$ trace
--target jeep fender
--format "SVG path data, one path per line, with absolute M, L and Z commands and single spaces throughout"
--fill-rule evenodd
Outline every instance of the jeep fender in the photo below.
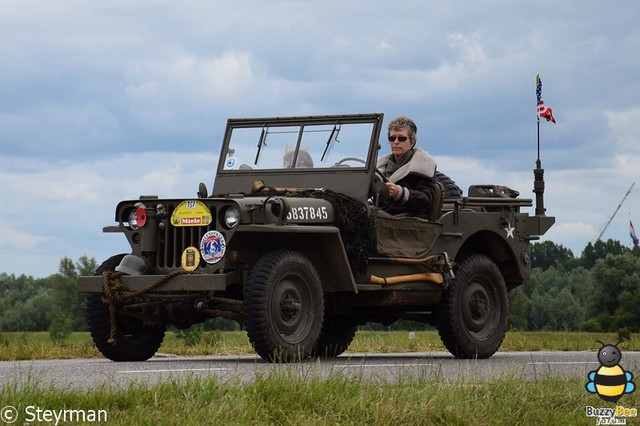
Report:
M 271 250 L 280 249 L 289 249 L 298 251 L 305 254 L 314 264 L 319 272 L 324 292 L 357 292 L 357 288 L 340 233 L 338 228 L 333 226 L 289 225 L 285 226 L 274 224 L 259 225 L 259 224 L 239 226 L 230 244 L 230 248 L 237 242 L 242 248 L 247 246 L 242 240 L 261 241 L 268 242 L 255 247 L 255 255 Z M 268 234 L 261 238 L 255 238 L 258 233 Z

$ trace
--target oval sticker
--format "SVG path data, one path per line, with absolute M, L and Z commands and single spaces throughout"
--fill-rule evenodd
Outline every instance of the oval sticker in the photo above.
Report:
M 215 230 L 211 230 L 204 234 L 201 240 L 200 251 L 202 257 L 208 264 L 212 264 L 216 263 L 223 258 L 226 247 L 226 243 L 223 235 L 219 232 Z
M 189 226 L 206 226 L 210 224 L 212 220 L 211 212 L 205 204 L 198 200 L 188 200 L 180 203 L 173 212 L 171 218 L 171 223 L 174 227 Z
M 197 248 L 192 246 L 188 246 L 183 252 L 181 258 L 181 265 L 184 270 L 190 272 L 196 270 L 199 265 L 200 261 L 200 254 Z

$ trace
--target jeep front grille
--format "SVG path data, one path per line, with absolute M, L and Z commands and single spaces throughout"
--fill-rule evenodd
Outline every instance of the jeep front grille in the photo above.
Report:
M 156 267 L 163 269 L 165 268 L 172 269 L 181 267 L 181 257 L 183 252 L 187 247 L 192 246 L 199 250 L 201 240 L 205 233 L 216 229 L 215 218 L 209 226 L 196 226 L 176 227 L 170 224 L 170 220 L 165 220 L 166 228 L 158 230 L 158 249 L 156 259 Z M 168 217 L 170 217 L 176 205 L 167 205 Z M 213 205 L 209 207 L 214 218 L 216 217 Z M 207 264 L 201 263 L 201 267 Z

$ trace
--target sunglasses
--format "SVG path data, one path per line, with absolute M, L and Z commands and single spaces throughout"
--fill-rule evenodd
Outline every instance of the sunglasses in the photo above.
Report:
M 408 137 L 406 136 L 388 136 L 388 140 L 389 142 L 393 142 L 397 139 L 400 142 L 404 142 L 408 140 Z

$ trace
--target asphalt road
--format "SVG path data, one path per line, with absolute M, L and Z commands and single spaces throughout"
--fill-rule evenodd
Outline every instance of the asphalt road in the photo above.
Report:
M 253 355 L 235 356 L 182 357 L 167 355 L 157 356 L 145 362 L 125 362 L 117 363 L 104 359 L 9 361 L 0 362 L 0 387 L 9 384 L 36 384 L 44 386 L 53 385 L 60 388 L 92 389 L 104 384 L 118 388 L 126 388 L 133 382 L 148 384 L 169 380 L 181 380 L 191 377 L 205 378 L 215 376 L 225 381 L 230 380 L 249 381 L 259 377 L 275 373 L 299 374 L 304 376 L 315 375 L 325 377 L 341 374 L 373 380 L 393 381 L 405 377 L 434 377 L 440 380 L 453 381 L 458 379 L 471 380 L 489 380 L 499 377 L 517 378 L 523 380 L 537 380 L 551 376 L 583 378 L 586 384 L 588 372 L 600 368 L 596 352 L 541 352 L 500 352 L 486 360 L 459 360 L 444 352 L 379 354 L 375 353 L 346 354 L 331 360 L 311 360 L 300 363 L 284 364 L 270 364 Z M 638 376 L 640 363 L 640 352 L 623 352 L 620 366 Z

